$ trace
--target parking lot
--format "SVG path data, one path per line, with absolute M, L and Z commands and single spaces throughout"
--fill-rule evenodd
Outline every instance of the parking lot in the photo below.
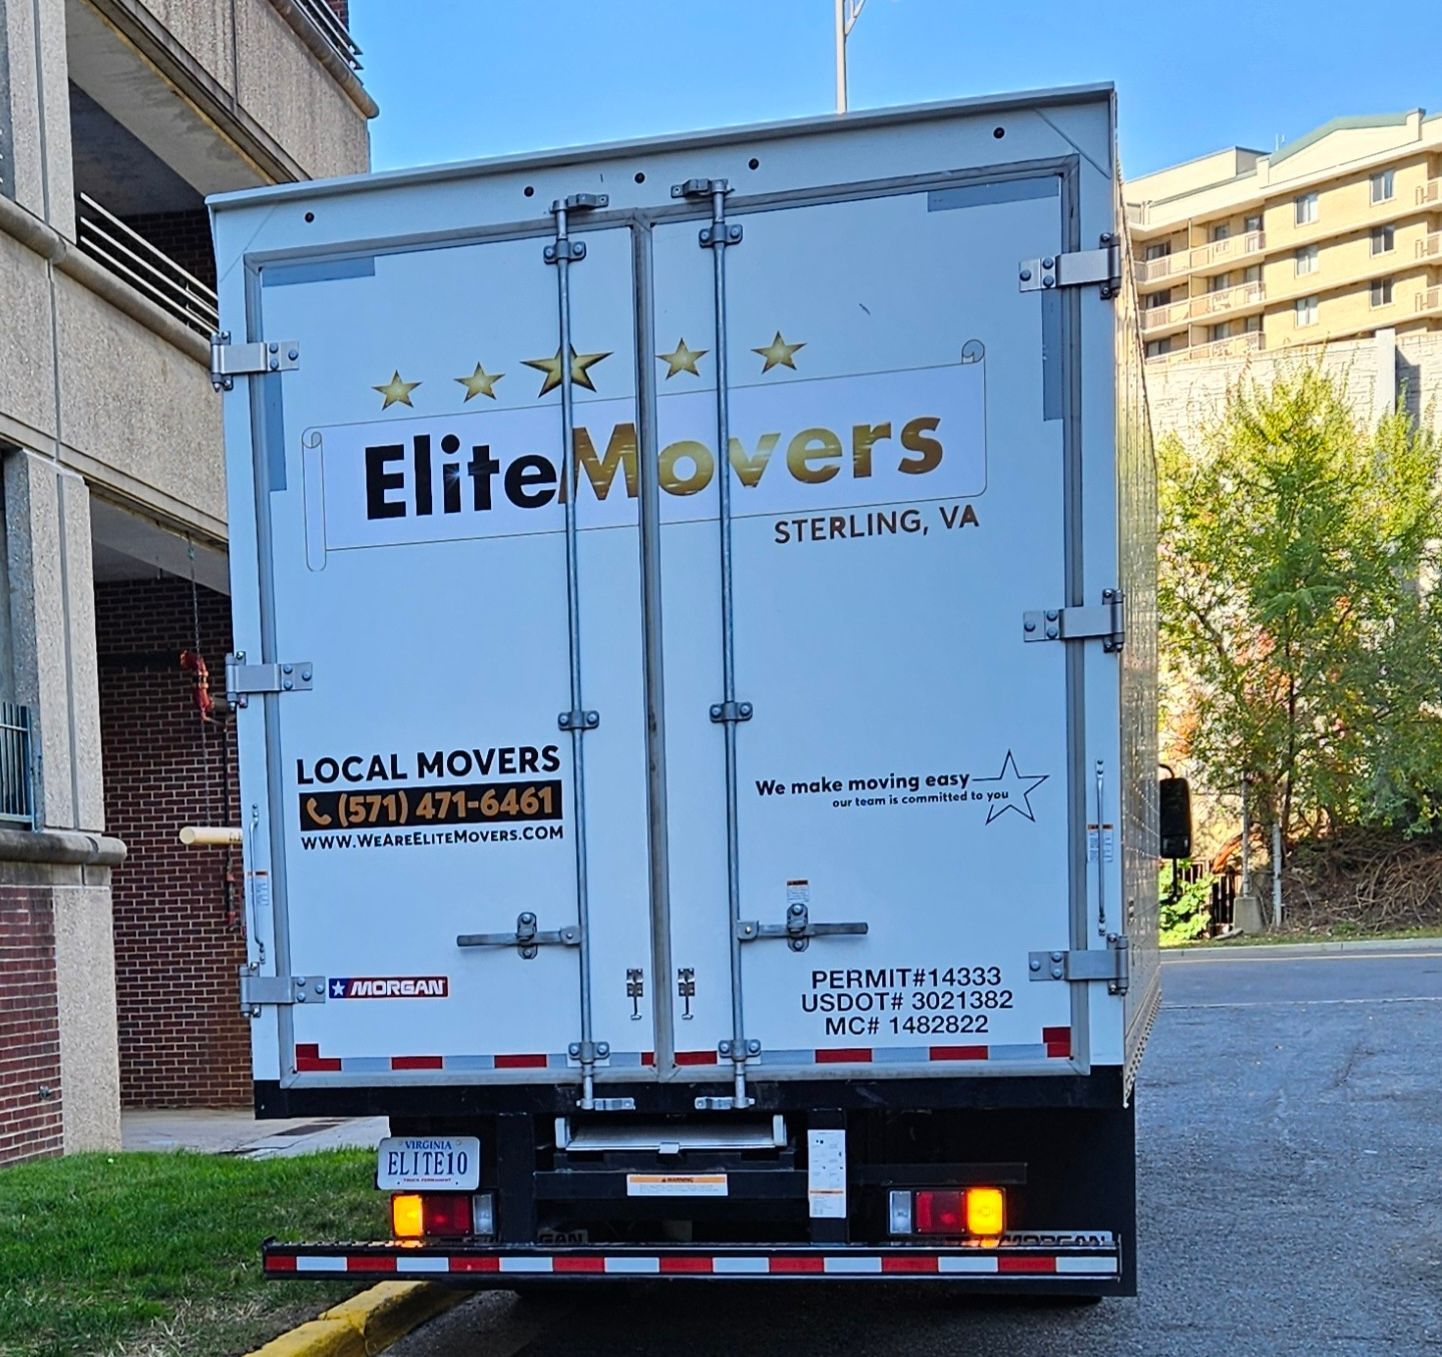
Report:
M 642 1287 L 611 1294 L 519 1302 L 507 1292 L 477 1296 L 391 1350 L 402 1357 L 442 1357 L 484 1351 L 488 1356 L 567 1357 L 574 1354 L 854 1353 L 915 1357 L 964 1351 L 1046 1357 L 1204 1357 L 1302 1353 L 1325 1357 L 1442 1353 L 1442 951 L 1398 944 L 1396 950 L 1284 956 L 1238 952 L 1177 957 L 1165 964 L 1165 1004 L 1153 1034 L 1139 1089 L 1140 1297 L 1082 1306 L 973 1300 L 918 1286 Z

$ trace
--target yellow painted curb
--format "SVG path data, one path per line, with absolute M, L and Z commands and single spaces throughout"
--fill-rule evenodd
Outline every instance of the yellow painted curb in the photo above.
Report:
M 345 1301 L 254 1351 L 249 1357 L 374 1357 L 427 1319 L 461 1301 L 467 1293 L 420 1282 L 383 1282 Z

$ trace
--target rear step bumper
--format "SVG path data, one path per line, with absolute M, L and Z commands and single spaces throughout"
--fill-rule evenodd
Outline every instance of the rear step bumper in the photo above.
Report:
M 711 1278 L 725 1280 L 847 1278 L 928 1279 L 1016 1288 L 1110 1290 L 1121 1280 L 1122 1262 L 1119 1241 L 1107 1231 L 1007 1235 L 998 1245 L 956 1245 L 716 1247 L 526 1247 L 462 1242 L 418 1246 L 393 1242 L 366 1244 L 287 1244 L 268 1241 L 263 1247 L 264 1274 L 273 1279 L 327 1279 L 382 1274 L 480 1287 L 503 1287 L 522 1280 L 581 1279 Z

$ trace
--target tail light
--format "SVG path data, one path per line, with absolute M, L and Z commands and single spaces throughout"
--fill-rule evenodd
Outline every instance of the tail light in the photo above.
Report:
M 400 1239 L 431 1237 L 460 1237 L 493 1233 L 493 1205 L 490 1194 L 445 1193 L 441 1194 L 395 1194 L 390 1198 L 393 1236 Z
M 900 1191 L 891 1193 L 890 1217 L 892 1234 L 913 1234 L 993 1239 L 1003 1234 L 1005 1229 L 1005 1194 L 1000 1187 L 976 1186 L 961 1189 Z
M 917 1234 L 958 1235 L 963 1233 L 964 1211 L 963 1193 L 959 1191 L 943 1191 L 925 1190 L 914 1193 L 914 1229 Z

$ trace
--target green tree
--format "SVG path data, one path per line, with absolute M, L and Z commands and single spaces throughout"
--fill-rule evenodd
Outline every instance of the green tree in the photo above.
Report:
M 1365 822 L 1430 830 L 1442 811 L 1442 621 L 1436 588 L 1442 521 L 1437 440 L 1400 412 L 1368 431 L 1353 419 L 1338 381 L 1309 366 L 1279 377 L 1270 387 L 1244 381 L 1231 392 L 1220 418 L 1187 447 L 1173 435 L 1160 443 L 1160 611 L 1170 699 L 1189 752 L 1210 785 L 1222 791 L 1250 781 L 1255 815 L 1280 823 L 1287 838 L 1335 824 Z

